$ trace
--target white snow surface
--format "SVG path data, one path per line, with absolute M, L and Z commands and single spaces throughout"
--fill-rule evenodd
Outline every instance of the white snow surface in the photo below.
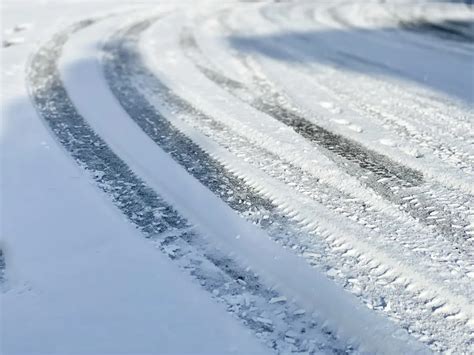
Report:
M 465 4 L 428 1 L 277 2 L 215 1 L 5 0 L 2 4 L 2 59 L 0 151 L 0 354 L 94 354 L 117 353 L 142 354 L 240 354 L 344 352 L 351 353 L 474 353 L 474 112 L 474 10 Z M 62 48 L 57 65 L 60 78 L 77 112 L 129 169 L 188 222 L 202 246 L 188 245 L 190 258 L 179 259 L 180 243 L 163 246 L 149 241 L 88 172 L 76 163 L 36 108 L 26 72 L 40 46 L 72 24 L 92 17 L 100 20 L 72 34 Z M 108 56 L 106 46 L 133 24 L 151 20 L 135 44 L 147 74 L 137 73 L 130 84 L 176 129 L 248 189 L 274 206 L 274 212 L 250 205 L 248 211 L 236 211 L 231 204 L 238 188 L 220 196 L 140 127 L 113 92 L 105 72 Z M 259 106 L 260 99 L 297 114 L 321 129 L 330 131 L 393 166 L 419 172 L 422 180 L 406 186 L 393 177 L 381 177 L 323 145 L 314 142 L 283 119 Z M 258 278 L 257 291 L 240 278 L 210 290 L 220 271 L 219 265 L 206 266 L 222 254 L 231 260 L 227 276 L 236 274 L 233 264 Z M 141 75 L 151 75 L 196 111 L 187 111 L 171 100 L 166 101 Z M 186 31 L 192 34 L 196 48 L 182 39 Z M 224 296 L 233 282 L 243 287 Z M 205 277 L 193 271 L 201 266 Z M 287 219 L 273 220 L 274 213 Z
M 83 172 L 54 140 L 43 122 L 39 120 L 23 86 L 24 76 L 22 66 L 39 39 L 29 32 L 28 48 L 18 48 L 15 53 L 3 53 L 3 69 L 15 69 L 15 78 L 7 77 L 2 86 L 3 95 L 2 112 L 2 211 L 1 219 L 2 247 L 8 267 L 1 302 L 1 354 L 28 353 L 80 353 L 84 354 L 115 353 L 266 353 L 266 349 L 244 328 L 231 317 L 222 306 L 213 302 L 198 284 L 178 270 L 163 254 L 151 247 L 95 187 Z M 10 3 L 4 7 L 12 24 L 29 21 L 33 28 L 52 27 L 47 15 L 60 16 L 65 23 L 87 15 L 90 9 L 82 5 L 34 7 L 22 14 L 22 8 Z M 111 11 L 108 6 L 101 10 L 94 5 L 93 10 L 105 13 Z M 44 14 L 30 17 L 35 10 Z

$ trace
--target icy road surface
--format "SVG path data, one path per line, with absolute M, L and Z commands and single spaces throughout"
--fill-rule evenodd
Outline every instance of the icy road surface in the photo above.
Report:
M 474 353 L 474 9 L 463 3 L 416 1 L 247 2 L 243 1 L 6 1 L 2 5 L 1 230 L 0 251 L 1 353 L 83 353 L 276 354 L 303 353 Z

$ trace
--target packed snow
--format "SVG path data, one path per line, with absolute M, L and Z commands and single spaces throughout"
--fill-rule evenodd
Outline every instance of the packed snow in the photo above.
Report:
M 0 132 L 0 319 L 0 354 L 95 354 L 114 353 L 147 354 L 432 353 L 473 353 L 474 344 L 474 8 L 469 3 L 403 0 L 310 2 L 306 1 L 111 1 L 5 0 L 2 4 L 2 110 Z

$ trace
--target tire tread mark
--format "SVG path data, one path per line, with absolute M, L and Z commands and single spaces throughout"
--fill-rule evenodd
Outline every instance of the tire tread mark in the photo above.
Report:
M 325 352 L 339 354 L 351 352 L 352 347 L 344 348 L 330 331 L 326 331 L 321 339 L 321 327 L 318 320 L 309 315 L 294 315 L 298 305 L 292 303 L 284 304 L 271 304 L 270 299 L 280 296 L 277 292 L 264 286 L 257 275 L 241 266 L 237 262 L 223 254 L 192 229 L 189 223 L 139 178 L 130 169 L 93 130 L 75 108 L 61 80 L 57 65 L 63 46 L 71 35 L 95 23 L 95 20 L 85 20 L 73 25 L 56 35 L 33 56 L 28 71 L 28 82 L 31 98 L 40 117 L 45 121 L 55 137 L 81 168 L 87 171 L 100 189 L 109 196 L 114 204 L 143 234 L 152 243 L 186 272 L 195 277 L 204 289 L 210 293 L 245 325 L 260 336 L 261 340 L 269 347 L 278 351 L 285 351 L 289 346 L 274 328 L 289 330 L 296 334 L 292 350 L 305 351 L 312 345 L 312 352 Z M 272 325 L 257 321 L 262 309 L 268 310 Z M 0 282 L 2 281 L 4 266 L 3 252 L 0 248 Z M 305 333 L 295 333 L 295 329 L 307 329 Z M 275 314 L 283 314 L 276 318 Z
M 89 173 L 99 188 L 110 197 L 115 206 L 142 232 L 145 237 L 186 272 L 198 280 L 202 287 L 211 294 L 214 299 L 226 305 L 228 311 L 259 336 L 266 346 L 279 352 L 297 351 L 324 352 L 336 354 L 344 354 L 353 351 L 352 347 L 341 343 L 330 330 L 322 329 L 320 322 L 309 314 L 295 314 L 298 308 L 295 303 L 271 304 L 271 299 L 279 296 L 278 292 L 264 286 L 258 276 L 218 250 L 204 237 L 194 231 L 187 221 L 139 178 L 130 169 L 107 145 L 104 140 L 97 135 L 75 108 L 60 78 L 57 63 L 63 46 L 71 35 L 95 23 L 95 20 L 86 20 L 73 25 L 56 35 L 33 56 L 28 71 L 28 81 L 31 98 L 40 117 L 45 121 L 57 140 L 83 169 Z M 295 344 L 288 344 L 280 332 L 293 332 Z M 0 248 L 0 283 L 2 279 L 5 264 L 2 251 Z M 263 323 L 259 320 L 263 309 L 268 313 L 267 318 L 271 319 L 271 324 Z M 305 328 L 305 332 L 298 331 Z
M 418 194 L 417 206 L 406 202 L 406 198 L 415 194 L 417 189 L 423 186 L 424 182 L 422 174 L 417 171 L 398 164 L 383 155 L 366 149 L 359 144 L 310 122 L 301 115 L 296 108 L 286 108 L 280 102 L 287 102 L 285 97 L 269 88 L 270 84 L 266 80 L 254 76 L 254 80 L 258 88 L 264 93 L 256 97 L 247 86 L 242 83 L 226 77 L 210 67 L 209 63 L 203 64 L 204 56 L 190 30 L 186 30 L 181 33 L 180 43 L 185 53 L 199 70 L 210 80 L 221 86 L 226 91 L 260 111 L 274 118 L 291 127 L 303 137 L 325 149 L 330 153 L 329 157 L 350 174 L 356 176 L 365 184 L 387 200 L 398 205 L 415 218 L 419 218 L 425 224 L 436 227 L 444 234 L 454 236 L 455 240 L 461 244 L 470 242 L 464 229 L 468 224 L 462 217 L 448 211 L 436 201 L 425 194 Z M 439 220 L 429 216 L 434 210 L 441 211 Z M 353 168 L 354 164 L 369 173 L 367 174 Z M 457 229 L 453 225 L 463 227 Z
M 368 149 L 358 143 L 340 135 L 332 132 L 306 119 L 294 109 L 288 109 L 278 103 L 283 98 L 277 94 L 262 96 L 252 99 L 255 95 L 244 84 L 228 78 L 208 67 L 195 63 L 198 68 L 211 80 L 221 85 L 230 93 L 260 111 L 291 127 L 298 133 L 310 141 L 317 144 L 331 153 L 335 154 L 360 167 L 373 173 L 380 178 L 388 178 L 396 181 L 403 186 L 417 186 L 423 182 L 422 173 L 394 162 L 386 156 Z M 190 58 L 194 55 L 188 50 L 201 51 L 194 37 L 188 30 L 181 32 L 180 44 Z M 268 86 L 265 82 L 254 77 L 257 85 L 261 88 Z
M 275 207 L 271 201 L 261 197 L 240 178 L 234 178 L 234 174 L 228 171 L 219 161 L 208 154 L 169 122 L 161 112 L 156 110 L 141 91 L 145 89 L 165 106 L 173 116 L 192 115 L 199 120 L 210 119 L 174 93 L 157 78 L 153 76 L 143 63 L 137 43 L 141 33 L 151 25 L 152 20 L 148 20 L 125 29 L 104 44 L 104 69 L 106 78 L 112 91 L 124 109 L 146 134 L 159 146 L 170 155 L 192 175 L 233 209 L 244 215 L 252 209 L 260 207 L 268 213 L 273 223 L 265 228 L 269 234 L 287 246 L 300 247 L 303 255 L 314 255 L 314 260 L 308 256 L 315 267 L 324 267 L 324 271 L 329 271 L 328 265 L 334 266 L 334 270 L 344 270 L 335 278 L 343 284 L 347 285 L 346 275 L 354 275 L 354 270 L 360 270 L 376 277 L 370 270 L 374 269 L 363 255 L 353 256 L 350 249 L 341 248 L 338 239 L 320 227 L 308 234 L 295 220 L 283 216 L 275 211 Z M 381 294 L 390 299 L 391 307 L 397 308 L 396 315 L 412 318 L 411 314 L 406 313 L 407 305 L 411 309 L 420 307 L 412 293 L 416 288 L 407 288 L 412 281 L 388 271 L 380 274 L 383 279 L 385 274 L 390 275 L 390 285 L 398 290 L 394 299 L 383 291 L 384 287 L 370 280 L 364 283 L 370 294 Z M 433 315 L 428 315 L 422 312 L 416 312 L 416 319 L 409 323 L 405 322 L 413 331 L 423 333 L 423 327 L 416 329 L 421 323 L 430 326 Z M 434 349 L 446 349 L 447 341 L 444 334 L 433 329 L 433 338 L 429 338 Z M 228 189 L 243 197 L 231 200 L 225 198 Z M 459 331 L 459 325 L 453 326 Z

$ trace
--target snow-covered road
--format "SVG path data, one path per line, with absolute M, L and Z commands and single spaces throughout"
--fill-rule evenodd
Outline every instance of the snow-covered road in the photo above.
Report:
M 474 11 L 466 4 L 425 1 L 323 2 L 166 1 L 146 2 L 7 1 L 3 7 L 1 158 L 1 239 L 0 243 L 1 353 L 282 353 L 474 353 Z

